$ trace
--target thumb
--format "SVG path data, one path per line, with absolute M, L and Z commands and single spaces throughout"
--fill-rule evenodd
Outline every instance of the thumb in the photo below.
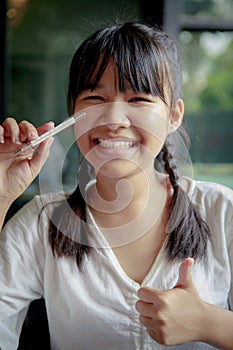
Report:
M 51 136 L 49 139 L 40 144 L 35 154 L 30 161 L 30 164 L 32 171 L 33 176 L 35 176 L 38 174 L 45 163 L 49 155 L 51 146 L 54 139 Z
M 191 289 L 195 288 L 194 287 L 193 281 L 192 278 L 192 273 L 191 273 L 194 262 L 194 259 L 190 258 L 186 258 L 181 264 L 179 270 L 179 275 L 178 280 L 174 288 Z

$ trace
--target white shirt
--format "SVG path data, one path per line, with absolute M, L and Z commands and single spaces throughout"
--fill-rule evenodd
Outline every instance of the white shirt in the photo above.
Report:
M 93 248 L 86 259 L 83 272 L 78 269 L 75 261 L 70 258 L 54 258 L 48 240 L 48 226 L 47 209 L 40 211 L 45 203 L 59 199 L 54 195 L 45 195 L 36 197 L 16 214 L 5 226 L 1 234 L 0 255 L 0 350 L 13 350 L 17 348 L 18 340 L 22 325 L 30 302 L 42 296 L 45 298 L 51 341 L 52 350 L 150 350 L 177 349 L 194 350 L 216 349 L 204 343 L 192 343 L 176 346 L 167 347 L 157 344 L 147 333 L 145 328 L 140 324 L 135 306 L 137 299 L 137 292 L 140 287 L 145 285 L 162 289 L 170 289 L 177 283 L 179 263 L 168 263 L 163 246 L 150 271 L 141 285 L 129 278 L 122 268 L 113 252 L 107 244 L 101 232 L 96 225 L 88 209 L 88 222 L 94 226 L 87 239 L 93 247 L 102 246 L 107 248 Z M 194 283 L 202 299 L 208 302 L 224 308 L 233 309 L 233 288 L 232 284 L 233 266 L 233 191 L 223 186 L 210 183 L 197 182 L 189 180 L 189 196 L 199 207 L 212 232 L 212 242 L 208 247 L 208 259 L 205 267 L 200 263 L 195 264 L 192 271 Z

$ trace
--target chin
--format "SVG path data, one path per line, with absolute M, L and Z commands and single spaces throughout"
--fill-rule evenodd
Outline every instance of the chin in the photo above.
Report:
M 112 160 L 104 164 L 101 168 L 96 171 L 98 178 L 98 174 L 106 177 L 113 180 L 116 179 L 126 179 L 136 175 L 139 174 L 143 173 L 146 166 L 145 164 L 142 165 L 136 164 L 132 161 L 131 163 L 129 160 L 115 159 L 117 160 Z

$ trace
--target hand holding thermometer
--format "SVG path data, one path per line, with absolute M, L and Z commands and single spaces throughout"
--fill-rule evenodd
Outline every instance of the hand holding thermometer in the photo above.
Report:
M 46 140 L 50 137 L 54 136 L 67 128 L 72 125 L 76 123 L 79 119 L 83 118 L 86 114 L 85 112 L 81 112 L 77 114 L 76 114 L 65 120 L 61 123 L 52 129 L 46 132 L 41 135 L 35 140 L 33 140 L 28 143 L 23 147 L 16 152 L 15 151 L 15 155 L 17 155 L 25 151 L 30 149 L 34 149 L 37 146 L 42 142 Z

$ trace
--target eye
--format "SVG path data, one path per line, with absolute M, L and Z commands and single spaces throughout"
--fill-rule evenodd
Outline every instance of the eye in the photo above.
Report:
M 129 102 L 136 103 L 134 102 L 138 102 L 151 103 L 152 102 L 149 98 L 141 96 L 135 96 L 131 98 L 130 98 Z
M 96 95 L 90 95 L 86 96 L 82 99 L 85 100 L 97 100 L 98 102 L 98 100 L 102 101 L 106 101 L 105 100 L 102 96 Z

